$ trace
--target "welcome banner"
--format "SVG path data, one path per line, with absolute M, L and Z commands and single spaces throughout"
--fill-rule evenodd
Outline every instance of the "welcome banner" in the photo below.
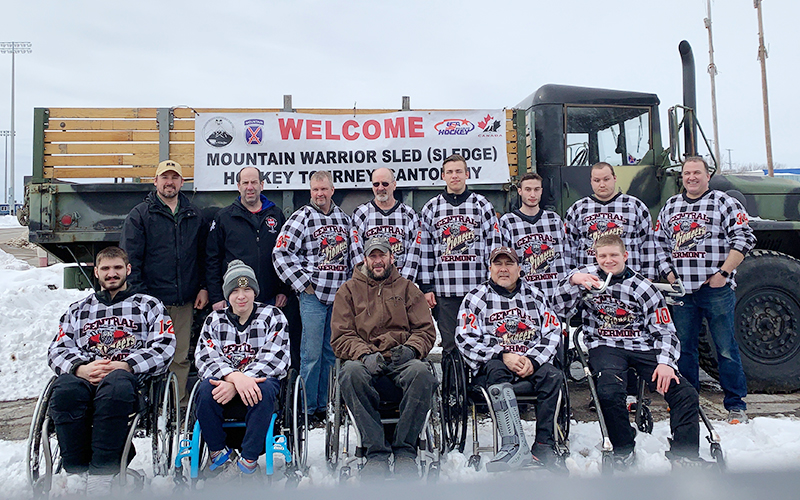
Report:
M 509 183 L 505 128 L 506 115 L 504 110 L 471 110 L 467 111 L 412 111 L 366 115 L 321 115 L 298 113 L 238 113 L 198 114 L 195 119 L 195 189 L 226 192 L 236 185 L 235 174 L 245 166 L 258 167 L 264 175 L 264 189 L 307 189 L 310 175 L 317 170 L 331 170 L 336 188 L 371 188 L 371 172 L 378 168 L 387 167 L 394 170 L 399 187 L 418 187 L 444 184 L 440 177 L 442 159 L 456 152 L 466 158 L 470 174 L 469 185 Z

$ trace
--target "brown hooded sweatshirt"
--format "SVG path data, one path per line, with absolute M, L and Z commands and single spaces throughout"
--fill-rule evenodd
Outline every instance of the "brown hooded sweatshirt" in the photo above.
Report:
M 391 269 L 391 274 L 385 280 L 376 281 L 368 277 L 363 263 L 354 268 L 353 275 L 337 292 L 333 307 L 331 325 L 332 330 L 331 343 L 335 355 L 342 360 L 357 360 L 367 353 L 380 352 L 389 357 L 389 350 L 398 345 L 406 345 L 415 349 L 421 358 L 425 358 L 431 349 L 436 337 L 430 310 L 421 291 L 410 281 L 401 276 L 394 265 Z

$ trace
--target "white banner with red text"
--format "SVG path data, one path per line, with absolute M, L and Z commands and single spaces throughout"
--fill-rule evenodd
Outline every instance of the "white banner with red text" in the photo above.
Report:
M 366 115 L 320 115 L 284 112 L 272 113 L 238 113 L 198 114 L 195 119 L 195 189 L 207 191 L 231 190 L 235 188 L 237 171 L 246 166 L 256 167 L 262 172 L 265 190 L 307 189 L 310 175 L 318 169 L 332 172 L 335 188 L 371 188 L 371 172 L 378 168 L 387 167 L 394 171 L 399 188 L 444 185 L 441 176 L 442 161 L 451 154 L 458 153 L 465 157 L 470 174 L 469 185 L 506 183 L 510 181 L 506 141 L 506 113 L 502 110 L 470 110 L 466 111 L 412 111 Z

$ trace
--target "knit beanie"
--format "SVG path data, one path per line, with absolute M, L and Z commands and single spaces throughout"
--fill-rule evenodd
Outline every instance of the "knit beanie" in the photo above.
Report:
M 228 299 L 233 290 L 239 287 L 249 287 L 253 289 L 257 297 L 259 293 L 259 286 L 253 269 L 240 260 L 237 259 L 230 262 L 223 279 L 223 291 L 225 299 Z

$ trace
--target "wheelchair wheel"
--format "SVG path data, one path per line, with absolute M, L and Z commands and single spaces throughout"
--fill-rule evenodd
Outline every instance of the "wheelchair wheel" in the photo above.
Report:
M 288 437 L 291 443 L 291 451 L 293 463 L 293 469 L 302 473 L 306 470 L 307 459 L 308 425 L 307 407 L 304 381 L 295 370 L 291 370 L 288 375 L 289 379 L 287 382 L 288 392 L 283 403 L 284 415 L 284 425 L 292 435 Z
M 329 468 L 332 472 L 336 471 L 339 459 L 340 437 L 340 431 L 342 420 L 343 405 L 342 404 L 338 381 L 338 372 L 340 364 L 338 359 L 329 372 L 328 401 L 326 412 L 325 439 L 325 452 L 326 462 Z
M 441 386 L 442 404 L 442 417 L 444 424 L 444 436 L 447 452 L 456 449 L 463 453 L 466 442 L 468 411 L 466 371 L 461 356 L 457 351 L 443 354 L 442 363 L 442 382 Z
M 61 469 L 61 460 L 59 444 L 56 437 L 54 424 L 48 413 L 49 402 L 56 377 L 52 376 L 38 400 L 33 414 L 27 442 L 27 452 L 26 456 L 28 481 L 32 488 L 34 497 L 47 496 L 51 488 L 53 475 L 59 473 Z
M 569 455 L 569 436 L 571 421 L 571 409 L 569 393 L 567 382 L 567 376 L 564 374 L 564 381 L 561 393 L 557 416 L 555 420 L 555 426 L 554 433 L 556 444 L 556 448 L 559 454 L 564 457 Z
M 195 412 L 197 404 L 197 394 L 201 382 L 199 379 L 195 384 L 191 392 L 183 423 L 183 426 L 180 443 L 182 452 L 185 445 L 188 455 L 182 455 L 184 459 L 188 458 L 189 462 L 188 475 L 188 479 L 192 489 L 196 485 L 197 481 L 202 479 L 202 472 L 205 468 L 208 459 L 208 455 L 204 440 L 198 426 Z M 181 464 L 180 469 L 176 470 L 176 474 L 183 474 Z
M 166 476 L 170 474 L 174 465 L 174 456 L 178 448 L 180 411 L 179 404 L 179 394 L 177 378 L 173 373 L 169 373 L 164 381 L 154 382 L 152 403 L 154 403 L 151 432 L 152 436 L 152 455 L 153 471 L 155 475 Z

